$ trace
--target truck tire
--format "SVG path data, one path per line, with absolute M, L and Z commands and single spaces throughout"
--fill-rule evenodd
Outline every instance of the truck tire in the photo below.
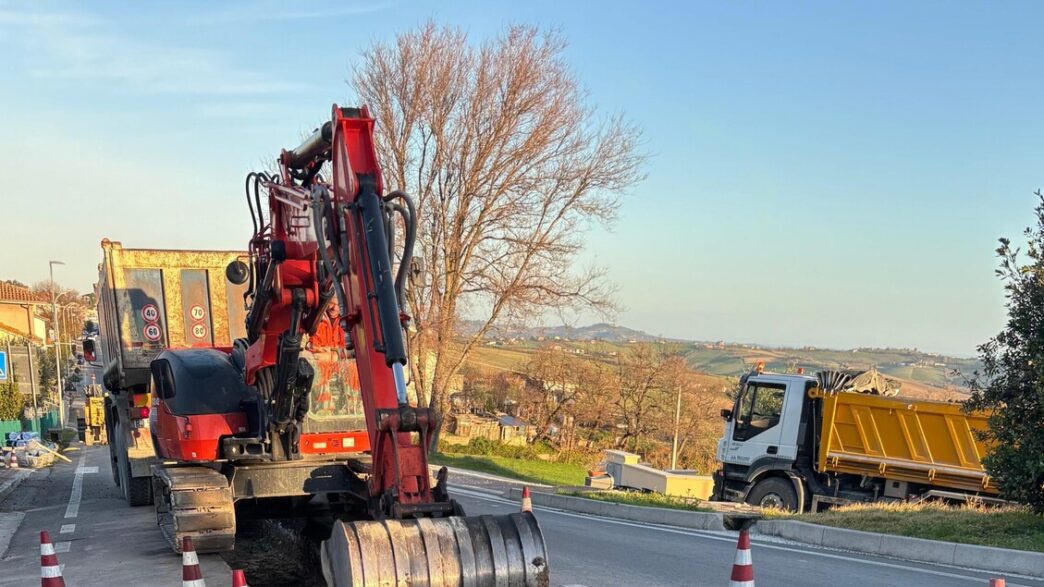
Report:
M 133 507 L 152 505 L 151 477 L 133 477 L 128 459 L 124 436 L 120 433 L 118 443 L 117 452 L 119 484 L 123 490 L 123 494 L 129 505 Z
M 761 507 L 781 509 L 787 511 L 797 511 L 798 498 L 792 482 L 788 479 L 777 477 L 768 477 L 759 480 L 747 494 L 746 503 Z

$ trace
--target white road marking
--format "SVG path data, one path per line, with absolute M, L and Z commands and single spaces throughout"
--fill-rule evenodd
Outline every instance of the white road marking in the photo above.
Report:
M 76 518 L 78 515 L 79 506 L 82 498 L 83 474 L 85 468 L 83 464 L 86 457 L 86 453 L 81 453 L 72 486 L 72 489 L 64 518 Z
M 64 524 L 61 526 L 60 533 L 63 534 L 71 533 L 75 532 L 76 524 Z
M 751 540 L 757 547 L 857 563 L 952 578 L 981 584 L 985 580 L 978 577 L 874 560 L 856 558 L 814 550 L 796 548 L 765 543 L 761 541 Z M 651 529 L 670 533 L 727 542 L 735 544 L 736 540 L 735 536 L 682 529 L 653 524 L 646 524 L 574 513 L 543 506 L 534 506 L 534 509 L 564 516 L 611 524 L 647 529 Z M 483 492 L 475 491 L 473 487 L 465 491 L 457 487 L 450 491 L 475 498 L 512 506 L 519 505 L 512 501 Z M 1031 587 L 1031 586 L 1008 582 L 1008 587 Z M 938 567 L 965 570 L 960 567 L 939 564 Z M 990 571 L 977 571 L 985 574 Z
M 94 474 L 98 473 L 99 469 L 97 466 L 84 466 L 80 465 L 76 472 L 79 474 Z
M 65 553 L 69 552 L 71 545 L 71 541 L 62 541 L 55 543 L 54 548 L 55 553 Z

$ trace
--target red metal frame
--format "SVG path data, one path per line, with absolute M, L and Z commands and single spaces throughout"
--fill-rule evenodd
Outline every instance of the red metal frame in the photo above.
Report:
M 373 280 L 364 236 L 356 214 L 348 210 L 345 218 L 348 234 L 341 236 L 349 242 L 351 272 L 342 280 L 348 304 L 341 311 L 350 328 L 348 334 L 354 348 L 367 427 L 367 448 L 372 448 L 374 467 L 369 481 L 371 497 L 377 497 L 397 488 L 397 502 L 404 504 L 420 504 L 433 502 L 426 455 L 433 424 L 427 416 L 420 418 L 421 431 L 417 433 L 400 432 L 398 405 L 393 374 L 381 354 L 373 348 L 374 333 L 381 331 L 368 305 L 375 302 L 366 295 Z M 254 385 L 259 370 L 276 365 L 279 335 L 291 325 L 291 289 L 304 289 L 309 314 L 318 310 L 320 287 L 316 266 L 318 245 L 311 227 L 310 195 L 307 188 L 294 185 L 290 171 L 283 162 L 285 154 L 281 161 L 281 183 L 267 183 L 270 214 L 268 224 L 260 228 L 250 245 L 252 255 L 269 255 L 272 241 L 283 241 L 286 245 L 286 259 L 279 266 L 274 285 L 277 294 L 271 302 L 262 333 L 246 352 L 246 381 Z M 358 175 L 370 175 L 376 179 L 378 195 L 384 192 L 373 139 L 374 122 L 365 106 L 358 111 L 359 116 L 349 116 L 334 104 L 331 150 L 332 174 L 331 196 L 335 211 L 356 203 L 360 194 Z M 324 442 L 313 435 L 302 435 L 301 452 L 316 454 L 315 442 Z M 343 437 L 343 432 L 330 436 Z M 409 319 L 403 312 L 403 322 Z

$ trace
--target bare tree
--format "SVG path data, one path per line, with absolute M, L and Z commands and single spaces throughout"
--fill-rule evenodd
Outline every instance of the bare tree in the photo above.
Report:
M 614 400 L 615 414 L 618 420 L 623 426 L 623 434 L 617 438 L 616 448 L 629 448 L 634 452 L 640 451 L 643 437 L 663 429 L 663 423 L 674 396 L 668 393 L 667 387 L 668 383 L 663 367 L 665 359 L 659 351 L 650 345 L 641 345 L 618 357 L 616 367 L 616 380 L 618 384 L 618 390 Z
M 398 36 L 394 43 L 376 43 L 364 52 L 350 82 L 360 103 L 368 104 L 377 124 L 376 140 L 387 186 L 406 190 L 416 198 L 420 222 L 416 254 L 423 258 L 423 269 L 412 285 L 407 303 L 416 323 L 410 339 L 414 361 L 413 376 L 419 399 L 444 412 L 448 385 L 476 345 L 495 323 L 537 318 L 549 312 L 583 309 L 611 310 L 611 292 L 599 268 L 576 270 L 573 266 L 588 226 L 613 221 L 621 193 L 641 179 L 644 156 L 638 151 L 639 132 L 620 117 L 599 118 L 563 59 L 563 37 L 524 26 L 512 26 L 496 39 L 474 45 L 461 30 L 430 24 Z M 463 319 L 478 320 L 479 328 L 462 337 L 457 327 Z

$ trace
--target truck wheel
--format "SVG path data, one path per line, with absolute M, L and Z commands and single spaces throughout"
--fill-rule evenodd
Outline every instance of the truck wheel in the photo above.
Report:
M 118 464 L 119 484 L 122 488 L 124 496 L 130 506 L 143 506 L 152 504 L 151 481 L 151 476 L 145 477 L 133 477 L 124 442 L 121 435 L 120 445 L 117 452 Z
M 796 511 L 798 503 L 796 492 L 791 481 L 778 477 L 768 477 L 758 482 L 747 494 L 746 503 L 760 507 L 781 509 L 787 511 Z
M 120 480 L 118 462 L 114 445 L 115 444 L 109 443 L 110 469 L 113 481 L 116 486 L 120 488 Z
M 129 506 L 144 506 L 153 504 L 151 488 L 151 477 L 131 477 L 126 479 L 126 495 Z

